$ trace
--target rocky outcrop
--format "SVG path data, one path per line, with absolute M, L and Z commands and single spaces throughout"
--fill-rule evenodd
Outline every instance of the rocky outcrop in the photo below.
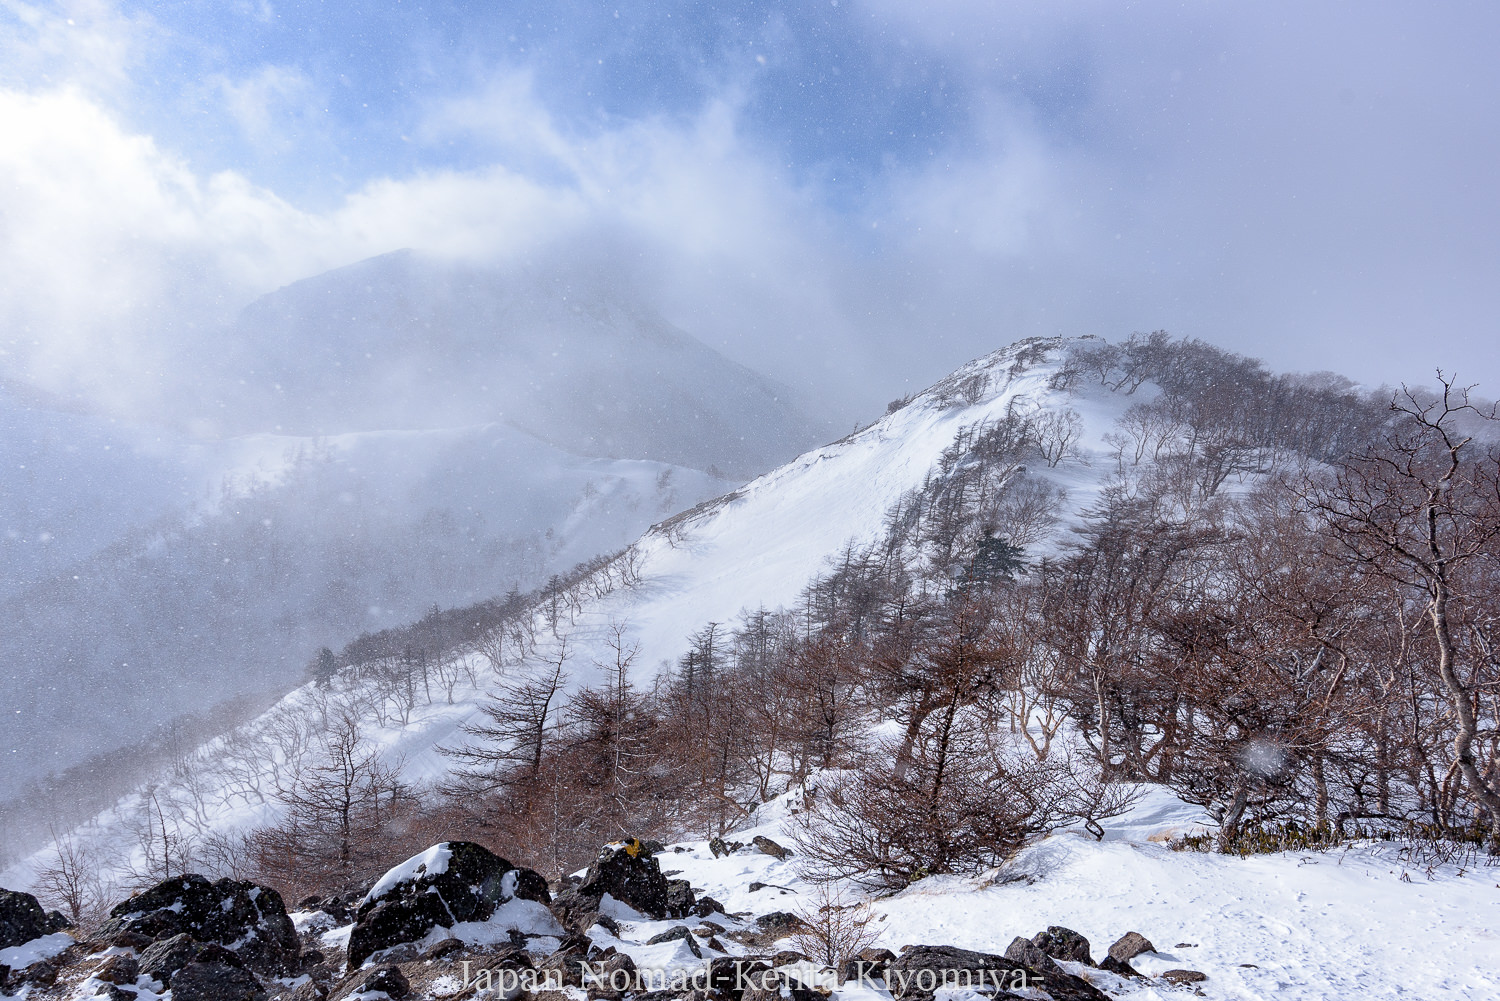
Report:
M 1126 963 L 1137 956 L 1147 952 L 1156 952 L 1153 944 L 1141 934 L 1132 931 L 1127 933 L 1114 943 L 1108 950 L 1108 955 L 1117 961 Z
M 288 973 L 296 967 L 300 948 L 298 938 L 279 893 L 269 887 L 225 878 L 212 883 L 202 875 L 190 874 L 169 879 L 115 906 L 101 928 L 101 937 L 137 936 L 155 942 L 183 934 L 200 943 L 214 943 L 232 951 L 248 968 L 267 973 Z
M 790 856 L 790 851 L 771 839 L 766 837 L 757 835 L 752 840 L 752 845 L 761 853 L 783 860 Z
M 1077 962 L 1092 966 L 1091 946 L 1088 939 L 1076 931 L 1060 926 L 1049 926 L 1046 930 L 1035 935 L 1031 940 L 1038 950 L 1051 959 Z
M 348 955 L 350 967 L 358 967 L 374 953 L 406 943 L 418 942 L 436 927 L 451 927 L 458 923 L 489 920 L 500 906 L 515 899 L 546 905 L 552 901 L 545 880 L 532 870 L 517 867 L 478 844 L 455 841 L 438 844 L 390 869 L 372 888 L 355 910 L 356 923 L 349 940 Z
M 1107 996 L 1082 979 L 1059 971 L 1046 973 L 1001 956 L 945 946 L 920 945 L 909 948 L 891 963 L 887 983 L 896 998 L 915 1001 L 931 1001 L 936 991 L 943 988 L 988 985 L 1002 998 L 1010 992 L 1034 987 L 1042 989 L 1056 1001 L 1108 1001 Z
M 649 854 L 637 838 L 605 846 L 587 871 L 582 881 L 559 895 L 553 906 L 554 913 L 565 926 L 573 929 L 592 913 L 597 913 L 606 895 L 656 920 L 684 916 L 685 911 L 674 914 L 672 888 L 655 858 Z M 678 892 L 677 902 L 692 907 L 690 886 L 686 897 Z
M 1004 953 L 1004 958 L 1035 970 L 1045 976 L 1063 973 L 1061 969 L 1048 955 L 1035 945 L 1033 941 L 1020 937 L 1015 937 Z
M 201 950 L 197 958 L 180 968 L 173 977 L 172 994 L 173 1001 L 263 1001 L 268 996 L 266 990 L 235 954 L 226 949 L 210 946 Z
M 6 948 L 26 943 L 53 931 L 45 911 L 32 894 L 0 889 L 0 948 Z

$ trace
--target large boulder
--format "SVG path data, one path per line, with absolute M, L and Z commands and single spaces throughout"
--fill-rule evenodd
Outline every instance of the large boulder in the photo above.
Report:
M 1033 969 L 1046 976 L 1063 972 L 1053 960 L 1030 940 L 1016 936 L 1004 953 L 1005 958 Z
M 669 916 L 671 909 L 671 888 L 656 859 L 649 854 L 639 839 L 630 840 L 605 846 L 587 872 L 583 880 L 573 891 L 580 898 L 594 902 L 595 910 L 605 894 L 654 919 L 661 920 Z
M 1091 946 L 1088 939 L 1076 931 L 1060 926 L 1049 926 L 1046 930 L 1036 935 L 1030 940 L 1042 953 L 1054 960 L 1063 960 L 1077 962 L 1092 966 Z
M 696 903 L 696 898 L 689 881 L 680 879 L 669 879 L 666 906 L 669 917 L 679 919 L 684 918 L 693 913 Z
M 545 880 L 532 870 L 517 867 L 478 844 L 455 841 L 438 844 L 392 868 L 371 888 L 355 910 L 356 923 L 349 940 L 348 952 L 350 967 L 357 967 L 374 953 L 405 943 L 418 942 L 436 927 L 453 927 L 456 923 L 488 921 L 500 906 L 514 900 L 531 901 L 543 906 L 551 902 Z M 538 910 L 548 924 L 555 926 L 544 906 Z
M 988 986 L 996 990 L 997 996 L 1005 997 L 1007 992 L 1039 987 L 1055 1001 L 1109 1001 L 1107 996 L 1082 979 L 1062 972 L 1043 972 L 1001 956 L 970 951 L 948 946 L 915 946 L 908 949 L 891 963 L 886 983 L 896 998 L 914 1001 L 930 1001 L 939 989 Z
M 298 937 L 279 894 L 270 887 L 225 878 L 213 883 L 201 875 L 190 874 L 171 878 L 115 906 L 101 928 L 101 938 L 135 934 L 157 942 L 183 933 L 200 943 L 215 943 L 233 951 L 249 968 L 268 973 L 291 972 L 296 966 L 300 948 Z
M 1108 953 L 1109 957 L 1119 962 L 1126 963 L 1144 953 L 1156 951 L 1154 946 L 1149 940 L 1139 933 L 1132 931 L 1127 933 L 1109 947 Z
M 182 967 L 173 977 L 172 992 L 173 1001 L 264 1001 L 268 992 L 251 972 L 237 962 L 233 953 L 210 946 L 200 952 L 200 957 Z
M 182 933 L 152 943 L 141 954 L 138 961 L 139 973 L 152 977 L 165 987 L 170 986 L 172 975 L 195 958 L 200 946 L 189 934 Z
M 7 948 L 23 944 L 47 934 L 51 931 L 47 914 L 33 895 L 0 888 L 0 948 Z

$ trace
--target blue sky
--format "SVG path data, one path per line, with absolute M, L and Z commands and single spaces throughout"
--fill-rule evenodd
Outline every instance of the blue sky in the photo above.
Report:
M 1301 369 L 1334 368 L 1371 382 L 1423 377 L 1437 363 L 1486 383 L 1500 381 L 1495 316 L 1500 306 L 1500 195 L 1491 175 L 1500 150 L 1500 82 L 1489 51 L 1500 17 L 1489 4 L 1300 3 L 1226 4 L 844 0 L 800 4 L 550 3 L 0 0 L 0 243 L 0 369 L 10 376 L 126 403 L 192 341 L 260 294 L 291 281 L 398 247 L 498 262 L 542 248 L 601 247 L 633 264 L 641 289 L 675 321 L 735 357 L 807 386 L 825 385 L 856 411 L 1022 335 L 1170 329 Z

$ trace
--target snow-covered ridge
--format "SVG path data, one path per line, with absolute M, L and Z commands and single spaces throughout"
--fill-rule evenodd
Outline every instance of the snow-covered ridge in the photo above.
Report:
M 886 514 L 902 495 L 922 485 L 942 453 L 963 429 L 1000 418 L 1011 408 L 1061 406 L 1074 398 L 1051 387 L 1056 364 L 1067 341 L 1028 341 L 979 359 L 859 432 L 812 451 L 714 501 L 655 525 L 619 559 L 629 564 L 587 591 L 554 623 L 540 602 L 525 629 L 540 656 L 566 641 L 574 685 L 592 684 L 599 665 L 612 659 L 606 643 L 616 626 L 636 648 L 635 668 L 647 675 L 676 660 L 690 633 L 709 622 L 731 622 L 744 608 L 788 606 L 844 545 L 870 542 L 882 533 Z M 106 840 L 127 860 L 142 852 L 130 831 L 146 813 L 180 803 L 184 833 L 194 838 L 233 834 L 275 822 L 281 809 L 273 794 L 278 771 L 286 767 L 289 750 L 280 744 L 288 720 L 316 712 L 329 695 L 305 685 L 260 719 L 198 750 L 179 777 L 158 784 L 152 800 L 136 794 L 94 820 L 90 837 Z M 496 664 L 476 649 L 444 667 L 452 676 L 439 696 L 399 714 L 379 713 L 365 724 L 364 737 L 409 784 L 441 778 L 452 764 L 438 749 L 454 746 L 499 677 Z M 365 704 L 385 697 L 369 679 L 341 678 L 331 694 Z M 1064 479 L 1094 480 L 1097 473 L 1081 459 L 1048 471 Z M 25 885 L 29 866 L 24 864 L 1 877 Z

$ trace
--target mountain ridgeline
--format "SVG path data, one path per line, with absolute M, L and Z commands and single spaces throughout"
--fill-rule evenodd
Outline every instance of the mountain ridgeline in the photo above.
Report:
M 1215 816 L 1222 849 L 1345 838 L 1359 823 L 1426 824 L 1441 837 L 1495 840 L 1500 797 L 1482 763 L 1500 756 L 1492 707 L 1474 695 L 1497 680 L 1487 632 L 1499 618 L 1500 460 L 1485 408 L 1449 382 L 1432 392 L 1366 393 L 1333 376 L 1274 376 L 1253 360 L 1156 333 L 1115 345 L 1093 339 L 1025 341 L 968 365 L 863 429 L 661 523 L 616 555 L 586 562 L 536 589 L 367 635 L 318 659 L 317 677 L 260 718 L 185 757 L 148 795 L 129 797 L 89 836 L 94 852 L 128 860 L 110 878 L 146 882 L 185 868 L 255 876 L 294 893 L 354 889 L 419 847 L 453 836 L 498 846 L 549 877 L 570 871 L 623 830 L 677 836 L 722 834 L 789 789 L 812 796 L 795 824 L 810 876 L 898 888 L 932 873 L 982 873 L 1062 825 L 1102 834 L 1104 821 L 1129 807 L 1137 783 L 1154 783 Z M 1437 548 L 1441 565 L 1424 564 L 1417 540 Z M 58 863 L 45 851 L 26 864 L 39 873 Z
M 222 392 L 209 416 L 232 427 L 263 429 L 270 414 L 285 429 L 301 434 L 333 434 L 355 430 L 446 428 L 505 422 L 566 451 L 597 457 L 649 459 L 747 479 L 789 458 L 825 430 L 796 410 L 790 390 L 734 363 L 673 326 L 631 291 L 625 279 L 559 264 L 529 264 L 502 270 L 440 262 L 403 250 L 286 286 L 247 307 L 228 339 L 235 349 L 221 357 L 223 377 L 210 380 Z
M 16 710 L 0 716 L 0 740 L 9 750 L 0 796 L 59 802 L 70 823 L 88 816 L 145 777 L 159 760 L 150 751 L 210 724 L 188 722 L 225 702 L 265 707 L 301 677 L 312 650 L 417 617 L 435 605 L 451 608 L 537 585 L 579 563 L 618 550 L 654 522 L 712 496 L 826 438 L 824 426 L 796 410 L 786 392 L 665 323 L 626 288 L 546 270 L 480 271 L 402 253 L 369 261 L 284 288 L 251 305 L 232 327 L 204 340 L 214 357 L 182 362 L 193 384 L 182 388 L 175 417 L 194 399 L 201 404 L 195 419 L 148 426 L 106 416 L 66 413 L 0 387 L 1 455 L 11 466 L 0 493 L 0 549 L 12 571 L 0 589 L 0 656 Z

